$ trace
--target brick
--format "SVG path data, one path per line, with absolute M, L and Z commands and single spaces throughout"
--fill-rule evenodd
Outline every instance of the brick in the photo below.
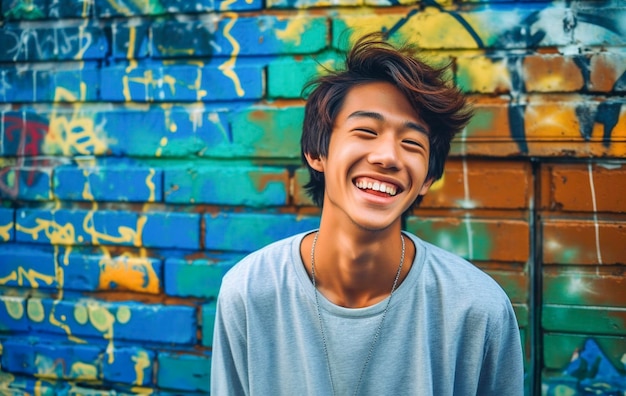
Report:
M 502 157 L 507 155 L 589 157 L 623 157 L 626 153 L 625 146 L 619 143 L 626 138 L 626 107 L 621 99 L 612 98 L 605 101 L 588 101 L 571 98 L 544 96 L 528 96 L 528 100 L 522 103 L 509 103 L 499 98 L 480 99 L 475 106 L 476 114 L 466 129 L 452 141 L 451 155 L 481 155 Z
M 301 167 L 296 170 L 294 174 L 293 187 L 293 201 L 295 205 L 300 206 L 313 206 L 314 204 L 311 198 L 310 198 L 303 187 L 309 182 L 310 178 L 308 169 Z
M 544 330 L 574 333 L 615 335 L 626 336 L 626 311 L 622 307 L 618 308 L 589 306 L 576 306 L 545 304 L 544 303 L 542 307 L 542 326 Z
M 507 294 L 510 300 L 514 303 L 527 303 L 529 299 L 530 282 L 528 274 L 519 272 L 496 270 L 487 270 L 486 272 L 493 278 L 494 278 Z
M 270 243 L 298 233 L 303 232 L 319 227 L 319 218 L 312 216 L 299 216 L 288 214 L 252 213 L 222 213 L 215 215 L 205 215 L 205 250 L 221 250 L 247 252 L 256 250 Z
M 69 26 L 54 28 L 11 28 L 0 31 L 0 61 L 37 61 L 60 60 L 79 60 L 100 59 L 104 58 L 108 49 L 108 44 L 103 29 L 98 26 Z
M 287 170 L 279 168 L 239 166 L 234 165 L 222 166 L 194 166 L 183 169 L 168 169 L 164 170 L 165 202 L 172 203 L 200 203 L 222 205 L 240 205 L 256 207 L 286 205 L 288 196 L 289 175 Z
M 24 394 L 33 395 L 35 394 L 43 396 L 55 396 L 63 392 L 67 392 L 69 386 L 66 384 L 61 384 L 53 380 L 41 379 L 36 379 L 21 375 L 16 375 L 0 372 L 0 389 L 10 395 L 20 395 Z
M 214 259 L 206 259 L 188 260 L 176 258 L 170 258 L 166 259 L 164 267 L 164 278 L 165 288 L 164 290 L 167 295 L 181 297 L 216 298 L 218 294 L 222 279 L 225 274 L 242 256 L 237 256 L 231 257 L 227 256 Z
M 211 347 L 213 339 L 214 333 L 216 310 L 216 300 L 202 305 L 201 309 L 202 329 L 202 345 L 206 347 Z
M 219 69 L 219 65 L 211 65 L 199 67 L 194 65 L 170 65 L 166 66 L 150 65 L 144 65 L 124 67 L 116 66 L 110 67 L 102 72 L 102 87 L 101 96 L 102 100 L 111 101 L 165 102 L 176 101 L 192 102 L 201 101 L 212 101 L 242 99 L 252 100 L 261 98 L 263 94 L 262 66 L 251 64 L 237 64 L 232 69 L 232 74 Z
M 0 167 L 0 197 L 6 197 L 12 199 L 17 199 L 35 201 L 46 201 L 52 199 L 51 188 L 51 180 L 52 168 L 41 168 L 29 166 L 11 166 L 9 167 Z
M 546 219 L 542 225 L 543 243 L 543 250 L 542 255 L 544 264 L 581 264 L 585 265 L 608 264 L 624 264 L 623 248 L 626 244 L 626 228 L 622 222 L 600 220 L 602 221 L 580 221 L 565 219 Z
M 149 34 L 151 26 L 147 23 L 140 24 L 123 21 L 121 22 L 112 24 L 112 56 L 116 59 L 139 59 L 148 57 L 150 54 L 150 39 Z
M 103 379 L 106 381 L 130 384 L 137 386 L 148 386 L 152 384 L 153 377 L 152 373 L 155 368 L 155 355 L 154 351 L 144 348 L 130 346 L 132 347 L 117 347 L 113 349 L 112 353 L 108 353 L 103 360 Z
M 114 302 L 106 302 L 93 299 L 77 301 L 30 298 L 28 302 L 28 311 L 31 328 L 35 331 L 40 331 L 58 334 L 70 334 L 74 337 L 94 337 L 106 340 L 125 340 L 137 342 L 154 342 L 166 344 L 196 344 L 197 313 L 193 307 L 177 305 L 147 304 L 130 301 Z
M 472 261 L 498 261 L 524 263 L 529 259 L 530 249 L 529 242 L 530 236 L 528 223 L 524 221 L 508 219 L 488 219 L 471 217 L 469 214 L 463 218 L 460 216 L 452 218 L 427 218 L 415 216 L 408 216 L 406 225 L 407 230 L 436 245 Z
M 268 15 L 262 15 L 254 17 L 222 18 L 207 22 L 201 21 L 177 22 L 169 21 L 153 25 L 153 51 L 157 57 L 204 56 L 270 55 L 283 54 L 304 54 L 317 52 L 325 48 L 327 28 L 325 18 L 308 16 L 280 17 Z
M 145 257 L 128 257 L 127 255 L 114 257 L 97 255 L 87 255 L 80 251 L 75 254 L 71 253 L 64 259 L 65 263 L 62 267 L 63 280 L 62 285 L 63 289 L 89 291 L 122 290 L 133 291 L 141 293 L 156 294 L 160 293 L 162 288 L 162 264 L 161 260 Z
M 528 208 L 532 192 L 532 170 L 529 162 L 501 161 L 487 161 L 476 159 L 459 159 L 455 158 L 447 161 L 443 178 L 433 184 L 420 205 L 423 208 L 455 208 L 524 209 Z
M 0 243 L 4 242 L 8 242 L 14 240 L 15 230 L 14 214 L 15 214 L 13 209 L 5 208 L 0 207 Z
M 619 22 L 626 16 L 626 8 L 621 4 L 617 3 L 616 6 L 611 6 L 599 8 L 589 4 L 583 7 L 572 9 L 574 18 L 578 21 L 572 30 L 572 41 L 578 45 L 595 46 L 621 46 L 626 44 L 626 38 Z M 604 19 L 603 23 L 594 23 L 594 21 L 600 19 Z M 609 26 L 620 26 L 620 28 L 613 29 Z
M 105 166 L 67 166 L 57 167 L 54 172 L 53 184 L 54 194 L 57 198 L 64 200 L 89 201 L 154 202 L 160 201 L 163 193 L 162 182 L 162 170 L 139 165 L 117 165 Z
M 285 108 L 256 106 L 233 114 L 231 124 L 233 136 L 233 141 L 237 154 L 244 156 L 257 157 L 288 158 L 300 158 L 300 140 L 302 129 L 302 121 L 304 116 L 303 107 L 283 107 Z
M 551 164 L 546 166 L 551 183 L 547 205 L 553 210 L 572 212 L 576 211 L 587 212 L 612 212 L 621 213 L 626 212 L 626 198 L 621 194 L 616 194 L 615 186 L 626 185 L 626 167 L 623 163 L 598 161 L 592 164 Z
M 199 155 L 210 156 L 224 152 L 231 144 L 231 135 L 226 113 L 222 111 L 214 111 L 200 107 L 186 107 L 174 106 L 170 109 L 149 108 L 137 110 L 126 109 L 93 114 L 94 123 L 105 125 L 104 130 L 108 142 L 108 149 L 115 155 L 162 157 L 183 157 Z M 128 130 L 133 130 L 132 134 L 125 133 Z
M 88 345 L 74 345 L 59 343 L 49 344 L 18 338 L 3 342 L 2 367 L 10 372 L 29 374 L 42 378 L 82 380 L 97 380 L 101 370 L 101 352 L 100 348 Z
M 48 249 L 37 248 L 30 245 L 6 244 L 0 246 L 0 255 L 2 264 L 0 267 L 0 286 L 21 287 L 33 289 L 56 289 L 58 286 L 56 275 L 56 261 L 54 252 Z
M 0 102 L 66 102 L 89 101 L 97 100 L 99 87 L 99 71 L 93 68 L 93 65 L 86 64 L 79 69 L 73 69 L 69 66 L 61 66 L 54 64 L 47 70 L 26 70 L 18 68 L 0 68 L 0 74 L 6 88 L 0 91 Z
M 192 354 L 181 352 L 159 352 L 157 356 L 158 371 L 157 374 L 157 384 L 159 387 L 179 390 L 208 392 L 210 389 L 210 373 L 211 361 L 210 357 L 206 355 Z
M 28 331 L 28 322 L 26 312 L 26 300 L 22 297 L 14 296 L 0 295 L 0 332 L 24 332 Z
M 562 370 L 566 368 L 585 346 L 586 342 L 591 339 L 597 344 L 614 367 L 621 367 L 623 356 L 626 351 L 626 339 L 622 337 L 595 335 L 591 337 L 589 335 L 573 334 L 559 334 L 545 333 L 543 336 L 543 356 L 545 368 Z
M 32 242 L 48 244 L 73 245 L 115 245 L 191 249 L 199 247 L 199 224 L 200 218 L 198 214 L 178 212 L 157 212 L 141 213 L 102 210 L 98 211 L 72 210 L 61 209 L 52 211 L 33 209 L 20 209 L 17 214 L 16 239 L 21 242 Z M 169 231 L 177 229 L 182 231 L 173 234 Z
M 332 6 L 347 7 L 363 5 L 364 1 L 362 0 L 269 0 L 267 3 L 267 8 L 284 9 L 304 9 L 326 7 Z M 383 5 L 389 4 L 387 3 Z
M 367 32 L 374 31 L 392 31 L 396 41 L 412 41 L 421 48 L 431 49 L 525 48 L 529 46 L 553 46 L 566 45 L 570 43 L 569 33 L 552 28 L 555 20 L 564 20 L 567 9 L 551 8 L 546 11 L 537 6 L 530 5 L 526 7 L 504 8 L 479 8 L 469 11 L 459 11 L 451 12 L 433 7 L 428 7 L 421 11 L 411 11 L 406 14 L 362 15 L 342 15 L 332 20 L 332 32 L 353 31 L 352 35 L 344 39 L 338 34 L 334 35 L 333 47 L 344 50 L 348 42 Z M 532 29 L 523 27 L 532 14 L 543 11 L 546 16 L 533 21 Z M 547 30 L 551 34 L 542 34 Z M 588 41 L 581 37 L 582 42 Z
M 200 215 L 195 213 L 173 212 L 148 213 L 148 220 L 143 231 L 143 246 L 150 247 L 189 249 L 199 249 L 200 245 Z M 177 230 L 173 234 L 172 230 Z
M 543 273 L 542 280 L 543 294 L 542 301 L 547 304 L 557 304 L 583 306 L 600 306 L 617 308 L 626 306 L 626 281 L 623 276 L 618 273 L 614 274 L 596 271 L 592 272 L 570 271 L 563 269 L 551 271 L 545 269 Z
M 337 68 L 340 62 L 339 58 L 328 55 L 311 57 L 307 56 L 282 57 L 269 63 L 267 71 L 268 96 L 272 98 L 301 98 L 304 85 L 315 76 L 325 74 L 326 70 L 333 70 Z
M 599 53 L 591 56 L 590 65 L 589 90 L 596 92 L 622 92 L 626 91 L 626 85 L 621 78 L 626 72 L 626 54 L 616 53 Z
M 19 1 L 10 1 L 8 0 L 0 2 L 2 9 L 2 15 L 8 20 L 32 20 L 43 19 L 48 13 L 48 5 L 46 0 L 33 0 L 27 5 Z
M 533 56 L 526 56 L 523 61 L 523 73 L 526 90 L 528 92 L 574 92 L 582 90 L 585 86 L 585 82 L 583 74 L 583 69 L 585 62 L 584 57 L 574 57 L 558 55 L 537 55 Z
M 514 82 L 511 77 L 511 70 L 515 63 L 515 57 L 508 58 L 487 56 L 473 56 L 471 57 L 458 57 L 455 62 L 457 70 L 456 73 L 456 84 L 465 92 L 496 93 L 506 93 L 512 90 Z
M 129 2 L 114 2 L 112 3 L 106 0 L 95 0 L 94 3 L 97 16 L 106 18 L 110 17 L 127 16 L 127 17 L 139 15 L 161 15 L 166 13 L 166 9 L 162 5 L 163 1 L 155 2 L 147 2 L 143 3 Z

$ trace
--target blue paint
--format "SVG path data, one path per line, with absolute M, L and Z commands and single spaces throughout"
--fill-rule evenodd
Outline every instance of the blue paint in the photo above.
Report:
M 143 245 L 147 247 L 174 248 L 181 249 L 198 249 L 200 246 L 200 214 L 179 212 L 156 212 L 152 213 L 147 213 L 148 220 L 143 230 Z
M 157 358 L 158 365 L 157 384 L 159 387 L 189 391 L 199 391 L 208 392 L 210 388 L 210 357 L 206 355 L 195 355 L 172 352 L 159 352 Z
M 253 207 L 286 205 L 288 197 L 288 175 L 286 169 L 274 168 L 219 166 L 199 166 L 195 165 L 185 169 L 175 168 L 164 171 L 164 184 L 168 193 L 165 197 L 165 202 L 176 203 L 201 203 L 223 205 L 243 205 Z
M 195 344 L 197 340 L 196 332 L 197 324 L 196 313 L 193 307 L 185 306 L 154 304 L 147 304 L 130 301 L 118 302 L 109 302 L 92 299 L 87 301 L 66 299 L 58 301 L 47 299 L 40 299 L 45 311 L 47 319 L 54 307 L 54 317 L 59 321 L 68 326 L 74 336 L 99 338 L 108 341 L 107 335 L 112 330 L 112 334 L 115 340 L 122 340 L 138 342 L 150 342 L 164 344 L 170 343 L 177 344 Z M 79 323 L 75 316 L 76 307 L 80 310 L 90 310 L 103 313 L 102 309 L 106 311 L 113 317 L 112 327 L 98 328 L 89 319 L 84 323 Z M 30 321 L 31 329 L 38 332 L 46 332 L 63 335 L 67 332 L 61 327 L 46 320 L 42 322 Z M 130 314 L 127 322 L 120 321 L 118 317 L 128 310 Z
M 164 270 L 165 293 L 170 296 L 185 297 L 210 298 L 216 298 L 220 288 L 222 278 L 229 269 L 240 259 L 239 255 L 236 259 L 216 260 L 186 260 L 178 258 L 170 258 L 165 261 Z
M 91 168 L 86 168 L 75 166 L 62 166 L 55 169 L 53 182 L 54 194 L 58 199 L 80 201 L 86 200 L 83 194 L 86 185 L 90 187 L 87 189 L 94 201 L 150 202 L 150 196 L 155 201 L 159 201 L 162 195 L 162 172 L 158 169 L 142 167 L 112 166 L 99 166 Z M 148 182 L 153 183 L 153 190 L 148 186 Z
M 108 355 L 104 358 L 103 365 L 103 378 L 105 381 L 118 382 L 140 386 L 148 386 L 152 384 L 155 358 L 155 353 L 151 350 L 139 347 L 123 347 L 121 348 L 114 348 L 112 354 L 112 358 Z M 141 367 L 142 381 L 138 382 L 136 367 Z M 149 364 L 144 367 L 141 363 L 146 360 Z
M 268 244 L 292 235 L 319 227 L 319 218 L 311 216 L 299 216 L 288 214 L 251 213 L 221 213 L 215 216 L 205 214 L 205 248 L 211 250 L 220 250 L 248 252 L 256 250 Z
M 5 208 L 0 207 L 0 227 L 5 228 L 3 227 L 8 227 L 6 233 L 0 234 L 0 242 L 7 242 L 15 240 L 14 218 L 15 212 L 13 209 Z M 0 249 L 2 246 L 0 244 Z M 1 253 L 0 257 L 2 257 Z
M 26 312 L 26 299 L 21 297 L 13 296 L 6 296 L 0 295 L 0 332 L 26 332 L 28 329 L 28 322 Z M 13 312 L 13 316 L 9 311 L 9 306 L 15 311 L 19 305 L 22 314 L 17 317 L 16 312 Z
M 55 259 L 54 252 L 49 248 L 30 245 L 10 244 L 12 245 L 0 245 L 0 278 L 5 279 L 5 283 L 0 286 L 36 288 L 43 289 L 56 289 L 58 286 L 55 270 Z

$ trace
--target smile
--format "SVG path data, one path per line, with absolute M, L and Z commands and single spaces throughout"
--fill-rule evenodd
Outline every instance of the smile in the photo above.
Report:
M 362 190 L 367 190 L 375 192 L 378 192 L 386 194 L 390 196 L 394 196 L 398 193 L 398 189 L 395 185 L 388 183 L 373 180 L 359 179 L 355 181 L 356 187 Z

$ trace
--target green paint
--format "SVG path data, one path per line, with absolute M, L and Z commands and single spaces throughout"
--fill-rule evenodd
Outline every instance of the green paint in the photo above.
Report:
M 20 298 L 8 297 L 1 297 L 5 305 L 8 315 L 17 320 L 22 318 L 24 314 L 24 303 L 23 305 L 24 300 Z
M 544 304 L 542 312 L 542 324 L 545 330 L 589 334 L 622 335 L 626 334 L 626 311 L 622 308 L 590 307 L 586 306 L 582 307 L 563 305 L 558 305 Z
M 442 248 L 456 254 L 469 260 L 489 260 L 491 257 L 490 253 L 492 248 L 491 237 L 488 231 L 487 222 L 473 219 L 468 219 L 469 223 L 462 221 L 452 222 L 441 219 L 423 219 L 412 216 L 407 219 L 407 230 L 417 235 L 421 238 Z
M 27 314 L 30 320 L 37 322 L 42 322 L 45 317 L 45 310 L 42 303 L 40 299 L 31 298 L 27 302 Z
M 131 313 L 130 309 L 126 306 L 122 306 L 120 307 L 119 307 L 116 313 L 116 318 L 118 322 L 123 324 L 128 323 L 131 317 Z
M 88 321 L 88 312 L 86 307 L 82 305 L 76 305 L 74 308 L 74 318 L 76 322 L 82 325 L 86 324 Z
M 314 58 L 310 57 L 300 60 L 292 58 L 281 58 L 268 64 L 268 93 L 271 98 L 301 98 L 303 93 L 302 90 L 306 83 L 316 76 L 326 74 L 326 70 L 334 70 L 341 63 L 339 55 L 335 53 L 329 53 Z
M 495 126 L 494 125 L 495 116 L 493 112 L 489 109 L 485 108 L 478 108 L 475 114 L 468 125 L 464 134 L 468 137 L 472 136 L 475 132 L 479 132 L 487 130 L 493 130 Z

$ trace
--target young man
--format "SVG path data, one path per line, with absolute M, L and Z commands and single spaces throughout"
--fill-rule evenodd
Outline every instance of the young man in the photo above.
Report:
M 306 104 L 302 144 L 303 155 L 312 177 L 306 187 L 317 204 L 322 205 L 320 228 L 274 243 L 240 261 L 224 278 L 218 301 L 212 360 L 211 395 L 226 395 L 523 395 L 523 362 L 517 321 L 507 296 L 491 278 L 470 263 L 402 231 L 402 216 L 424 196 L 433 182 L 441 177 L 452 137 L 466 125 L 472 115 L 462 94 L 443 80 L 444 69 L 431 68 L 418 60 L 412 47 L 396 49 L 377 36 L 369 35 L 357 42 L 346 58 L 346 71 L 334 72 L 317 80 Z

